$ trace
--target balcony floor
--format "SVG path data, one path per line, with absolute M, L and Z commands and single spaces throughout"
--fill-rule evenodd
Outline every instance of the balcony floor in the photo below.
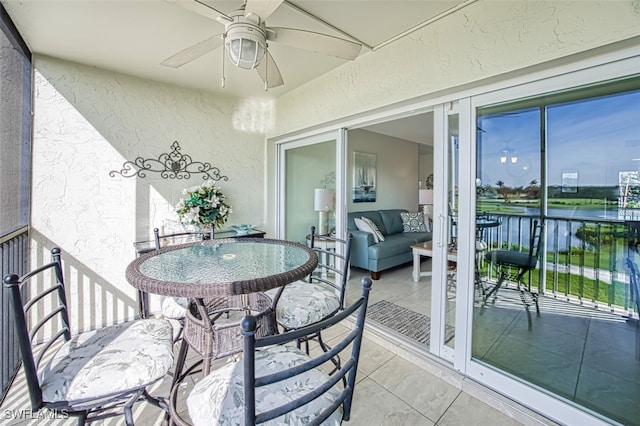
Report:
M 539 302 L 541 314 L 537 316 L 533 305 L 531 309 L 531 328 L 529 329 L 527 315 L 517 291 L 513 289 L 500 289 L 495 305 L 490 302 L 483 309 L 478 302 L 474 311 L 474 326 L 473 357 L 488 365 L 520 377 L 545 389 L 625 424 L 640 425 L 640 407 L 637 403 L 640 397 L 640 328 L 620 315 L 577 305 L 550 297 L 541 297 Z M 424 301 L 431 301 L 431 277 L 424 277 L 416 284 L 411 279 L 411 267 L 402 266 L 382 273 L 381 280 L 375 281 L 370 304 L 380 300 L 386 300 L 424 315 L 430 316 L 430 305 Z M 355 269 L 357 277 L 351 276 L 349 295 L 355 298 L 357 282 L 365 272 Z M 451 293 L 447 316 L 448 322 L 453 320 L 455 304 Z M 424 259 L 421 270 L 429 270 L 431 259 Z
M 428 355 L 425 348 L 369 322 L 365 334 L 351 419 L 347 424 L 364 426 L 405 424 L 418 425 L 476 424 L 480 425 L 555 424 L 549 420 L 462 376 Z M 415 311 L 428 315 L 430 310 L 431 284 L 428 278 L 414 284 L 411 278 L 411 267 L 407 266 L 383 272 L 381 280 L 375 281 L 371 295 L 370 305 L 381 300 L 388 300 Z M 508 339 L 517 339 L 518 327 L 527 328 L 524 310 L 521 305 L 507 310 L 501 315 L 502 306 L 485 310 L 479 323 L 484 320 L 492 324 L 493 335 L 483 345 L 485 362 L 491 362 L 490 353 L 500 353 L 497 347 Z M 38 418 L 19 419 L 11 418 L 13 412 L 29 416 L 28 395 L 21 370 L 2 405 L 3 425 L 40 425 L 44 422 Z M 163 416 L 160 410 L 147 404 L 138 404 L 134 409 L 134 417 L 138 425 L 152 425 L 161 424 Z M 348 298 L 357 297 L 361 278 L 367 275 L 366 271 L 353 268 L 349 283 Z M 166 380 L 152 389 L 152 394 L 162 396 L 167 394 L 169 384 Z M 123 425 L 124 421 L 122 415 L 111 419 L 91 423 L 98 425 Z M 52 425 L 71 425 L 76 423 L 74 419 L 47 421 Z M 536 321 L 550 321 L 550 315 L 545 315 L 538 319 L 534 316 L 534 330 Z M 501 316 L 502 331 L 495 327 L 497 316 Z M 509 321 L 507 312 L 514 316 Z

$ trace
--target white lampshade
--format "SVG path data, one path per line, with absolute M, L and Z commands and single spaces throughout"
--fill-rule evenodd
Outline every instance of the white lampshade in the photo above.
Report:
M 422 205 L 432 205 L 433 203 L 433 190 L 429 189 L 420 189 L 419 192 L 419 204 Z
M 334 195 L 332 189 L 320 188 L 316 188 L 314 191 L 314 211 L 331 211 L 334 206 Z

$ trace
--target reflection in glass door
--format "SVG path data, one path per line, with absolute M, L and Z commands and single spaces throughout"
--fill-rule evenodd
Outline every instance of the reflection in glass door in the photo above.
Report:
M 459 207 L 458 198 L 459 194 L 458 189 L 459 175 L 458 177 L 459 163 L 459 131 L 458 127 L 459 117 L 457 113 L 447 115 L 447 155 L 448 171 L 447 176 L 448 186 L 447 206 L 448 216 L 448 220 L 446 224 L 447 236 L 446 288 L 445 309 L 444 340 L 445 345 L 453 350 L 455 341 L 455 325 L 457 280 L 458 240 L 458 211 Z
M 335 231 L 338 236 L 343 236 L 345 205 L 344 176 L 336 171 L 345 170 L 346 131 L 339 130 L 281 143 L 278 150 L 278 161 L 277 222 L 276 237 L 306 244 L 312 225 L 321 233 L 329 233 Z
M 335 228 L 336 152 L 336 140 L 330 140 L 309 145 L 293 148 L 286 151 L 285 164 L 285 214 L 286 220 L 284 226 L 285 232 L 284 239 L 301 243 L 306 243 L 306 238 L 310 233 L 311 226 L 315 226 L 321 234 L 320 226 L 326 228 L 325 232 Z
M 640 80 L 637 76 L 518 99 L 492 98 L 477 106 L 477 194 L 478 224 L 497 220 L 497 225 L 478 233 L 481 283 L 473 318 L 472 358 L 485 369 L 485 378 L 490 370 L 505 372 L 517 382 L 509 386 L 532 385 L 552 401 L 562 400 L 568 405 L 616 424 L 637 424 L 640 417 L 640 330 L 634 296 L 633 263 L 640 260 L 632 229 L 640 222 L 640 122 Z M 532 224 L 537 222 L 545 225 L 541 240 L 531 238 Z M 574 414 L 571 423 L 587 424 L 581 420 Z

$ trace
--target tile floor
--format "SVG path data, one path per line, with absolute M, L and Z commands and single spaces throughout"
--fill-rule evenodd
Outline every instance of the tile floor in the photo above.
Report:
M 430 357 L 423 348 L 419 348 L 396 335 L 392 335 L 375 327 L 367 326 L 360 362 L 351 420 L 345 424 L 358 426 L 393 425 L 481 425 L 554 424 L 548 420 L 463 377 Z M 429 314 L 430 287 L 428 279 L 415 284 L 411 279 L 411 267 L 406 267 L 383 273 L 383 278 L 375 282 L 369 304 L 382 300 L 388 300 L 425 314 Z M 75 425 L 74 419 L 44 421 L 36 418 L 16 419 L 14 414 L 28 415 L 28 395 L 21 371 L 0 409 L 1 418 L 0 423 L 4 425 Z M 161 424 L 163 415 L 157 408 L 138 403 L 133 412 L 138 425 L 152 425 Z M 354 268 L 349 284 L 349 297 L 359 294 L 359 283 L 365 272 Z M 92 423 L 100 425 L 124 425 L 122 416 Z M 167 395 L 169 383 L 165 381 L 154 388 L 152 394 Z
M 578 404 L 600 413 L 625 425 L 640 425 L 640 328 L 628 323 L 624 317 L 602 310 L 598 311 L 552 298 L 544 297 L 540 299 L 541 316 L 536 316 L 535 307 L 531 308 L 531 329 L 518 292 L 511 290 L 500 290 L 496 305 L 489 303 L 485 309 L 478 304 L 474 312 L 473 356 L 494 367 L 513 374 Z M 381 281 L 375 282 L 370 304 L 383 299 L 428 316 L 430 311 L 431 289 L 430 279 L 423 278 L 417 283 L 412 282 L 410 268 L 402 267 L 383 272 Z M 353 268 L 348 295 L 355 298 L 359 281 L 365 272 Z M 453 318 L 454 303 L 450 303 L 447 314 L 448 324 Z M 422 269 L 430 269 L 427 258 L 423 262 Z
M 532 307 L 531 326 L 529 330 L 527 316 L 514 290 L 511 295 L 503 294 L 499 297 L 511 303 L 499 303 L 484 309 L 476 308 L 474 315 L 474 332 L 479 338 L 474 339 L 473 356 L 505 371 L 521 377 L 569 400 L 592 409 L 626 425 L 640 425 L 640 407 L 637 403 L 640 397 L 640 328 L 628 323 L 618 315 L 575 306 L 546 297 L 540 299 L 541 316 L 537 316 Z

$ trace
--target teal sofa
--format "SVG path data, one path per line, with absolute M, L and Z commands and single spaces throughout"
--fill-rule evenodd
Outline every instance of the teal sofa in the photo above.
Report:
M 389 209 L 384 210 L 348 212 L 347 231 L 353 235 L 350 260 L 351 265 L 371 272 L 371 278 L 375 280 L 379 279 L 381 271 L 413 261 L 411 245 L 432 240 L 432 232 L 416 232 L 404 233 L 403 221 L 400 213 L 408 211 L 403 209 Z M 385 241 L 375 242 L 374 236 L 370 233 L 358 230 L 353 219 L 363 217 L 369 218 L 375 223 L 385 238 Z

